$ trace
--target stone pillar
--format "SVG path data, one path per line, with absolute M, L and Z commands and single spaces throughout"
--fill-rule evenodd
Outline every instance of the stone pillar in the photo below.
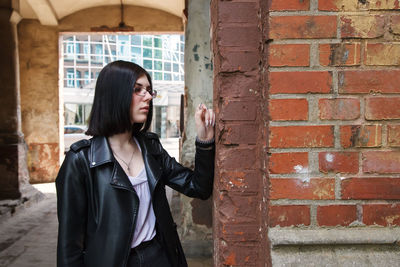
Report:
M 266 111 L 267 95 L 266 55 L 267 1 L 225 1 L 211 0 L 211 26 L 214 67 L 214 106 L 217 114 L 216 141 L 216 171 L 214 187 L 214 215 L 213 219 L 214 241 L 214 266 L 270 266 L 269 252 L 267 240 L 267 216 L 268 184 L 266 175 L 267 141 L 268 124 Z
M 0 71 L 0 112 L 0 200 L 7 199 L 17 199 L 21 196 L 20 183 L 27 183 L 28 177 L 26 170 L 25 156 L 26 152 L 21 129 L 21 122 L 19 98 L 19 81 L 18 58 L 18 44 L 16 27 L 16 23 L 11 21 L 12 10 L 11 1 L 0 1 Z
M 210 25 L 209 8 L 209 0 L 193 0 L 188 2 L 188 21 L 185 32 L 185 127 L 181 157 L 181 163 L 186 166 L 190 167 L 194 167 L 194 145 L 196 134 L 194 118 L 195 108 L 201 103 L 205 103 L 207 107 L 212 108 L 212 98 L 213 94 L 212 85 L 212 67 L 210 47 L 210 38 L 209 29 Z M 177 221 L 185 252 L 188 257 L 212 257 L 212 207 L 211 200 L 205 201 L 194 199 L 190 199 L 181 195 L 180 199 L 181 205 Z
M 25 135 L 25 139 L 29 147 L 28 160 L 28 165 L 31 183 L 53 182 L 58 172 L 60 161 L 60 152 L 59 148 L 60 132 L 60 120 L 59 79 L 58 75 L 59 57 L 58 43 L 59 37 L 58 29 L 55 27 L 41 25 L 38 21 L 25 19 L 19 23 L 18 29 L 19 39 L 19 50 L 21 78 L 21 84 L 22 128 Z

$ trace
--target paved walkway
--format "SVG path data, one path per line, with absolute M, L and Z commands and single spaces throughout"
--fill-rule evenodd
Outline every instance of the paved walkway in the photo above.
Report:
M 30 266 L 41 267 L 56 267 L 56 253 L 57 231 L 58 223 L 56 213 L 56 196 L 54 183 L 48 184 L 35 185 L 36 188 L 45 193 L 46 197 L 38 203 L 20 212 L 0 225 L 0 267 L 26 267 Z
M 0 267 L 56 267 L 56 261 L 57 231 L 58 224 L 56 210 L 56 196 L 54 183 L 34 185 L 38 190 L 44 193 L 46 197 L 38 203 L 19 212 L 16 215 L 0 224 Z M 208 267 L 212 266 L 212 259 L 188 259 L 189 267 Z

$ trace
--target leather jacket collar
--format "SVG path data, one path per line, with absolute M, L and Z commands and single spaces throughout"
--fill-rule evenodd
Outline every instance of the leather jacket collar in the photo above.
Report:
M 96 136 L 91 139 L 91 143 L 89 151 L 89 155 L 90 168 L 94 168 L 107 163 L 113 163 L 113 175 L 110 183 L 112 186 L 133 191 L 133 188 L 126 174 L 116 160 L 109 145 L 107 138 L 102 136 Z M 138 141 L 142 153 L 147 175 L 151 195 L 153 195 L 154 190 L 162 174 L 162 169 L 160 165 L 156 160 L 154 156 L 160 154 L 157 150 L 152 147 L 151 142 L 144 134 L 140 134 L 135 136 Z

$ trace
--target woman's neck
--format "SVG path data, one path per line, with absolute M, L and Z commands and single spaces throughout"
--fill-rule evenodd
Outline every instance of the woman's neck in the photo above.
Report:
M 133 145 L 133 140 L 132 135 L 130 132 L 126 132 L 124 133 L 116 134 L 109 137 L 108 138 L 109 142 L 111 147 L 115 149 L 116 148 L 119 150 L 123 150 L 124 147 L 125 149 L 127 145 Z

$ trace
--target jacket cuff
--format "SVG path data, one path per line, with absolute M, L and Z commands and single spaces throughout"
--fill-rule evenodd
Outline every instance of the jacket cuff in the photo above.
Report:
M 197 147 L 204 150 L 208 150 L 212 149 L 215 145 L 215 140 L 213 137 L 211 140 L 203 141 L 199 140 L 197 136 L 196 139 L 196 143 L 195 141 L 196 147 Z

